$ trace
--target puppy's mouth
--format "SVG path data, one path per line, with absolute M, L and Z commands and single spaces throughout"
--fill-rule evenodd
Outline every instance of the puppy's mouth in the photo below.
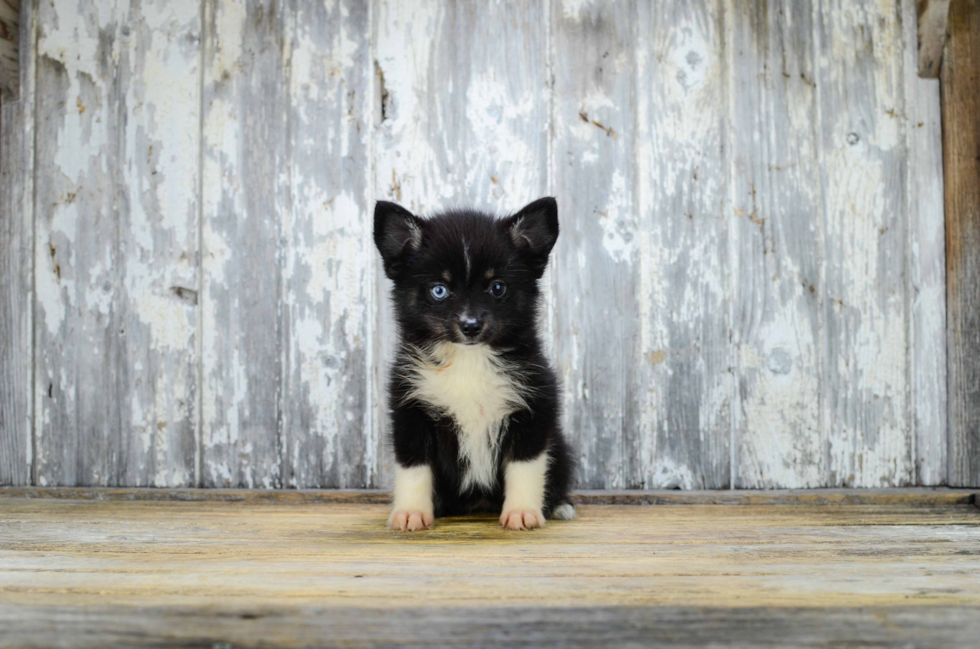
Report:
M 453 337 L 454 338 L 453 342 L 464 345 L 477 345 L 485 342 L 483 334 L 472 337 L 467 336 L 456 330 Z

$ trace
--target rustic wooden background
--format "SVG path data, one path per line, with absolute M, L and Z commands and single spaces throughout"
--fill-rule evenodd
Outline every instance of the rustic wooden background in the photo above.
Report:
M 547 281 L 547 340 L 565 385 L 566 429 L 579 452 L 581 488 L 740 488 L 934 485 L 948 483 L 945 300 L 942 158 L 938 81 L 917 78 L 915 0 L 400 1 L 216 0 L 25 0 L 21 16 L 21 97 L 3 105 L 0 253 L 0 484 L 249 487 L 371 487 L 387 485 L 390 466 L 384 440 L 383 365 L 391 349 L 392 325 L 370 232 L 373 200 L 393 199 L 419 212 L 465 203 L 504 213 L 542 195 L 557 195 L 563 229 Z

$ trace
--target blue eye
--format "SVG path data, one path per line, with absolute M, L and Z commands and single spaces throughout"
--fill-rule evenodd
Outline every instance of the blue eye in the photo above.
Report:
M 448 295 L 448 289 L 444 285 L 440 284 L 435 284 L 430 290 L 432 296 L 437 300 L 441 300 L 445 299 Z
M 497 298 L 501 298 L 505 294 L 506 290 L 506 284 L 503 282 L 498 280 L 491 283 L 489 291 L 493 297 Z

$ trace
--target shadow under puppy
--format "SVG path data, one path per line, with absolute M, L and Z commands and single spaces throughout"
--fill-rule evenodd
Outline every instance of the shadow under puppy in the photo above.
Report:
M 374 238 L 387 275 L 394 283 L 392 295 L 399 332 L 399 343 L 389 382 L 389 402 L 396 465 L 394 503 L 388 526 L 406 532 L 432 527 L 435 518 L 479 511 L 500 512 L 500 523 L 508 529 L 521 530 L 543 526 L 546 518 L 572 519 L 576 512 L 567 497 L 574 466 L 561 430 L 557 378 L 543 354 L 537 330 L 540 280 L 559 232 L 556 200 L 543 197 L 504 219 L 469 210 L 452 210 L 424 219 L 391 202 L 377 202 L 374 218 Z

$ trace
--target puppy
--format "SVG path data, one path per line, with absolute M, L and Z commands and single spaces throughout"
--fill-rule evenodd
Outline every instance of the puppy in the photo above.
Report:
M 393 511 L 387 524 L 400 532 L 431 528 L 435 518 L 488 510 L 500 513 L 500 523 L 507 529 L 526 530 L 544 526 L 546 518 L 571 519 L 576 513 L 567 496 L 574 465 L 560 428 L 558 381 L 543 353 L 536 326 L 540 280 L 559 232 L 556 200 L 543 197 L 503 220 L 472 210 L 450 210 L 423 220 L 393 202 L 377 202 L 374 218 L 374 237 L 387 276 L 394 282 L 392 295 L 399 333 L 399 345 L 389 381 L 389 402 L 396 467 Z

